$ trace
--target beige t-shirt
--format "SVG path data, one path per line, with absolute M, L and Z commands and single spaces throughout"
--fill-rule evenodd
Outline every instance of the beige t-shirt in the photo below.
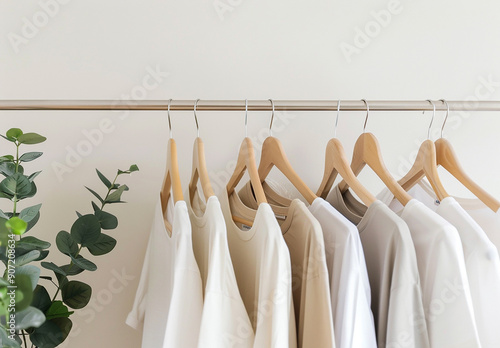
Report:
M 291 273 L 290 254 L 281 234 L 280 228 L 269 205 L 265 203 L 259 205 L 257 211 L 247 208 L 241 201 L 235 192 L 229 197 L 225 189 L 219 197 L 226 225 L 229 249 L 240 294 L 255 332 L 254 348 L 296 348 L 297 344 L 291 282 Z M 233 215 L 253 222 L 252 227 L 234 222 Z
M 409 229 L 406 223 L 383 203 L 378 200 L 372 203 L 368 208 L 356 200 L 349 190 L 342 194 L 337 185 L 326 198 L 334 207 L 351 221 L 357 225 L 360 235 L 365 255 L 372 294 L 372 310 L 374 314 L 378 344 L 379 348 L 407 347 L 418 348 L 430 347 L 422 299 L 422 294 L 415 251 Z
M 187 201 L 192 230 L 192 238 L 194 255 L 200 271 L 203 288 L 203 307 L 198 344 L 198 348 L 252 348 L 254 344 L 254 332 L 238 288 L 228 245 L 226 225 L 218 198 L 214 196 L 209 197 L 205 205 L 196 191 L 192 201 Z
M 371 309 L 371 294 L 366 264 L 358 229 L 329 203 L 319 196 L 307 208 L 318 221 L 322 228 L 325 247 L 325 252 L 330 284 L 330 294 L 336 344 L 336 348 L 377 348 L 373 315 Z M 264 181 L 263 186 L 268 203 L 288 208 L 293 201 L 278 194 L 268 183 Z M 254 197 L 250 182 L 242 190 L 247 190 L 245 197 Z
M 308 348 L 319 347 L 335 347 L 335 342 L 329 285 L 329 277 L 326 262 L 325 249 L 321 226 L 307 208 L 304 203 L 295 198 L 288 207 L 271 205 L 281 229 L 290 253 L 292 269 L 292 286 L 298 341 L 298 347 Z M 247 185 L 239 193 L 242 202 L 250 208 L 256 209 L 258 205 L 251 191 L 251 187 Z

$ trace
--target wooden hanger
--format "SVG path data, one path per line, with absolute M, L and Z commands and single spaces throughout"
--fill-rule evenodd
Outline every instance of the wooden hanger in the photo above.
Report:
M 444 100 L 440 100 L 447 105 L 447 113 L 441 129 L 441 138 L 436 141 L 435 143 L 437 158 L 437 165 L 440 165 L 444 168 L 468 189 L 487 206 L 495 212 L 497 212 L 500 208 L 500 202 L 471 179 L 465 172 L 459 161 L 457 156 L 450 142 L 443 138 L 443 132 L 449 113 L 449 104 Z
M 431 185 L 438 199 L 441 200 L 449 196 L 444 187 L 438 175 L 437 165 L 436 146 L 430 139 L 426 139 L 421 145 L 415 161 L 412 167 L 406 175 L 397 182 L 407 191 L 411 189 L 416 184 L 425 176 Z M 430 132 L 435 115 L 435 105 L 431 100 L 427 100 L 433 105 L 433 114 L 428 131 L 428 138 L 430 138 Z
M 297 174 L 292 167 L 287 157 L 280 141 L 276 138 L 272 136 L 272 125 L 274 117 L 274 102 L 270 99 L 272 106 L 272 116 L 270 126 L 270 136 L 264 141 L 261 152 L 261 157 L 258 172 L 260 179 L 260 183 L 264 182 L 267 176 L 273 167 L 274 166 L 282 172 L 308 202 L 310 205 L 317 197 L 313 191 L 309 188 Z
M 495 212 L 497 212 L 500 208 L 500 202 L 471 179 L 465 172 L 459 162 L 456 154 L 452 147 L 451 143 L 447 140 L 443 138 L 439 138 L 435 143 L 437 155 L 437 164 L 442 166 L 477 197 L 479 199 L 487 206 Z
M 323 198 L 326 198 L 332 187 L 338 173 L 351 188 L 366 206 L 368 206 L 373 203 L 376 199 L 360 182 L 353 172 L 350 166 L 342 144 L 336 137 L 336 132 L 340 108 L 340 99 L 337 106 L 337 117 L 335 125 L 335 137 L 328 142 L 325 154 L 325 169 L 323 179 L 317 192 L 317 195 Z
M 378 141 L 373 134 L 365 132 L 369 111 L 369 107 L 366 101 L 364 101 L 367 107 L 367 112 L 363 132 L 356 142 L 351 163 L 351 168 L 356 177 L 361 171 L 366 164 L 376 173 L 386 186 L 398 200 L 402 205 L 406 205 L 412 198 L 398 183 L 392 176 L 386 167 L 382 159 L 382 156 Z M 350 185 L 344 180 L 339 184 L 339 188 L 342 193 L 346 191 Z
M 226 187 L 228 196 L 231 196 L 244 174 L 246 169 L 248 172 L 252 186 L 258 204 L 267 203 L 267 201 L 259 176 L 256 163 L 253 145 L 251 139 L 246 136 L 243 141 L 240 148 L 235 169 Z M 252 226 L 253 222 L 243 219 L 233 215 L 232 217 L 235 222 L 237 222 Z M 248 105 L 247 100 L 245 100 L 245 131 L 247 128 L 247 115 Z
M 197 137 L 195 140 L 193 148 L 193 157 L 192 172 L 191 179 L 189 185 L 189 196 L 190 202 L 192 202 L 197 189 L 197 184 L 199 180 L 201 183 L 202 191 L 206 201 L 211 196 L 215 195 L 212 187 L 210 181 L 206 164 L 205 158 L 204 145 L 202 140 L 199 136 L 199 126 L 197 117 L 196 112 L 196 107 L 199 99 L 195 101 L 194 108 L 194 115 L 197 128 Z
M 171 224 L 167 220 L 165 215 L 170 196 L 171 189 L 173 192 L 173 197 L 174 203 L 183 200 L 183 194 L 180 177 L 177 156 L 177 147 L 175 141 L 172 136 L 170 117 L 170 99 L 168 107 L 168 118 L 170 137 L 168 142 L 166 166 L 165 174 L 160 193 L 160 198 L 164 222 L 167 229 L 171 234 L 172 228 Z

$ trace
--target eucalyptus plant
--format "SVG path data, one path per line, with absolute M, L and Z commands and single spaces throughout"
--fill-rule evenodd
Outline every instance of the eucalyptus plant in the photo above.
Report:
M 67 263 L 61 266 L 47 260 L 51 243 L 26 234 L 35 226 L 40 217 L 41 204 L 31 205 L 19 210 L 20 203 L 36 195 L 37 189 L 34 179 L 41 173 L 37 171 L 28 175 L 24 171 L 23 163 L 33 161 L 41 156 L 43 152 L 27 152 L 20 155 L 21 146 L 38 144 L 44 142 L 46 138 L 36 133 L 23 133 L 22 129 L 12 128 L 7 131 L 6 135 L 0 135 L 15 146 L 15 154 L 0 156 L 0 174 L 5 177 L 0 183 L 0 197 L 12 201 L 12 212 L 0 211 L 0 259 L 6 268 L 0 281 L 0 347 L 26 347 L 53 348 L 61 344 L 68 336 L 72 328 L 72 322 L 70 318 L 74 311 L 85 307 L 91 299 L 92 289 L 87 283 L 72 279 L 83 272 L 97 270 L 96 264 L 81 253 L 86 250 L 91 256 L 99 256 L 107 254 L 115 248 L 117 240 L 102 231 L 116 229 L 118 225 L 118 218 L 103 209 L 110 204 L 124 203 L 121 199 L 122 194 L 130 188 L 117 182 L 118 177 L 140 170 L 134 164 L 127 170 L 118 170 L 112 181 L 106 178 L 100 171 L 96 169 L 98 177 L 106 187 L 106 193 L 102 196 L 90 188 L 86 187 L 99 202 L 91 201 L 92 213 L 83 214 L 76 212 L 77 216 L 69 231 L 60 231 L 57 235 L 55 241 L 58 250 L 68 257 Z M 54 288 L 49 291 L 43 284 L 50 285 Z M 44 274 L 50 271 L 54 276 Z

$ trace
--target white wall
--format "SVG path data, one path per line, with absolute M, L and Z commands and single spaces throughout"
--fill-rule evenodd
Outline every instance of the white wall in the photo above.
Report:
M 428 1 L 382 0 L 361 2 L 312 0 L 308 1 L 221 0 L 228 10 L 219 17 L 212 0 L 176 1 L 89 0 L 85 1 L 52 0 L 24 1 L 5 0 L 0 3 L 0 99 L 108 99 L 117 100 L 135 98 L 160 99 L 362 99 L 476 99 L 495 100 L 500 98 L 500 23 L 497 16 L 500 4 L 494 1 Z M 74 210 L 89 211 L 91 196 L 82 186 L 100 187 L 94 167 L 111 176 L 115 170 L 136 162 L 142 171 L 123 179 L 132 189 L 124 195 L 129 204 L 111 207 L 120 219 L 119 229 L 112 234 L 120 241 L 114 252 L 97 260 L 99 270 L 81 277 L 94 287 L 94 297 L 87 311 L 73 317 L 76 327 L 66 346 L 74 348 L 87 347 L 90 341 L 96 347 L 139 347 L 141 334 L 125 326 L 124 321 L 132 303 L 139 277 L 151 220 L 163 174 L 168 133 L 165 112 L 6 112 L 0 114 L 2 134 L 12 126 L 48 136 L 48 141 L 40 146 L 45 155 L 28 168 L 45 170 L 38 180 L 39 193 L 30 203 L 43 202 L 42 218 L 33 234 L 53 242 L 58 230 L 69 229 L 75 217 Z M 495 196 L 500 197 L 499 172 L 500 119 L 496 113 L 455 114 L 451 114 L 446 135 L 455 147 L 467 171 Z M 321 180 L 325 145 L 333 135 L 334 113 L 295 113 L 280 114 L 282 131 L 275 131 L 298 173 L 315 191 Z M 396 175 L 403 174 L 399 169 L 426 136 L 430 113 L 371 113 L 367 128 L 379 138 L 387 165 Z M 205 142 L 208 163 L 216 188 L 224 179 L 225 169 L 235 158 L 244 133 L 242 113 L 199 112 L 201 135 Z M 196 134 L 192 113 L 173 112 L 173 131 L 178 143 L 183 184 L 187 185 L 190 171 L 192 143 Z M 341 113 L 338 134 L 350 156 L 354 142 L 362 130 L 364 113 Z M 68 151 L 82 151 L 86 138 L 83 132 L 93 132 L 106 117 L 111 120 L 113 129 L 77 161 L 67 162 Z M 251 113 L 249 117 L 249 135 L 264 134 L 269 121 L 269 113 Z M 156 86 L 149 85 L 146 95 L 137 94 L 151 70 L 159 69 Z M 361 180 L 375 193 L 383 186 L 367 171 Z M 389 8 L 393 12 L 390 19 L 385 17 L 383 25 L 373 25 L 378 12 Z M 132 278 L 115 291 L 117 273 L 124 272 Z M 464 190 L 453 182 L 446 180 L 450 193 L 463 194 Z M 53 169 L 57 163 L 69 166 L 71 171 L 62 175 Z M 349 56 L 342 52 L 342 47 L 354 47 L 356 37 L 359 48 Z M 6 142 L 0 142 L 2 154 L 13 150 Z M 365 31 L 365 26 L 372 37 L 362 38 L 358 30 Z M 27 21 L 41 26 L 29 32 Z M 435 130 L 440 127 L 443 113 L 439 113 Z M 62 261 L 54 247 L 53 260 Z

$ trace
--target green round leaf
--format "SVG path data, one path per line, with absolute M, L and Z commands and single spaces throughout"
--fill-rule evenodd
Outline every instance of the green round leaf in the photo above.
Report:
M 46 288 L 38 284 L 33 293 L 33 299 L 31 305 L 32 306 L 37 308 L 43 312 L 47 311 L 50 307 L 52 303 L 50 296 L 47 291 Z
M 44 137 L 36 133 L 27 133 L 20 135 L 17 139 L 20 143 L 25 144 L 36 144 L 44 142 L 46 139 L 46 137 Z
M 38 259 L 40 257 L 41 253 L 39 250 L 31 250 L 33 251 L 29 251 L 29 252 L 17 257 L 16 258 L 15 260 L 16 266 L 22 266 L 27 264 Z
M 16 329 L 21 330 L 27 329 L 33 327 L 38 328 L 44 323 L 46 319 L 44 314 L 37 308 L 31 306 L 21 311 L 16 312 Z
M 18 159 L 22 162 L 29 162 L 34 160 L 41 156 L 44 153 L 42 152 L 27 152 L 29 153 L 25 153 Z
M 42 249 L 46 249 L 50 248 L 51 244 L 51 243 L 44 241 L 32 236 L 28 236 L 24 237 L 16 243 L 16 246 L 28 250 Z
M 30 180 L 31 185 L 31 189 L 30 189 L 29 193 L 25 194 L 21 194 L 17 197 L 21 200 L 22 199 L 33 197 L 36 194 L 37 190 L 37 188 L 35 182 L 31 182 Z
M 22 130 L 18 128 L 11 128 L 6 132 L 6 136 L 9 138 L 13 138 L 16 139 L 23 134 Z
M 55 264 L 51 262 L 41 262 L 41 266 L 47 269 L 48 269 L 65 276 L 67 275 L 65 271 Z
M 97 218 L 92 214 L 88 214 L 80 217 L 74 223 L 71 228 L 71 235 L 75 241 L 85 247 L 92 244 L 96 242 L 101 234 L 101 227 L 99 222 Z
M 62 289 L 62 295 L 64 303 L 70 307 L 74 309 L 79 309 L 83 308 L 87 305 L 91 298 L 92 290 L 90 286 L 82 282 L 76 281 L 68 281 Z
M 40 275 L 40 268 L 33 265 L 25 265 L 17 267 L 16 268 L 16 280 L 19 275 L 27 275 L 30 279 L 33 291 L 38 283 L 38 282 Z
M 92 262 L 86 259 L 80 255 L 79 254 L 76 258 L 71 255 L 70 256 L 74 264 L 80 268 L 86 270 L 90 271 L 94 271 L 97 270 L 97 266 Z
M 49 250 L 40 250 L 40 256 L 34 261 L 39 261 L 43 260 L 48 256 L 49 252 Z
M 27 177 L 20 173 L 15 173 L 10 176 L 6 177 L 0 184 L 0 189 L 1 191 L 11 195 L 15 195 L 20 196 L 29 194 L 32 190 L 32 184 Z
M 107 212 L 101 210 L 97 210 L 94 214 L 97 218 L 100 224 L 101 228 L 106 230 L 115 229 L 118 225 L 118 219 L 113 215 Z
M 7 177 L 15 174 L 16 172 L 16 167 L 14 163 L 10 162 L 2 162 L 4 163 L 0 163 L 0 173 Z M 17 172 L 22 174 L 24 173 L 24 169 L 20 164 L 18 167 L 18 171 Z
M 61 266 L 60 268 L 69 276 L 74 276 L 79 274 L 83 272 L 85 270 L 77 266 L 73 263 L 74 264 L 69 264 Z
M 27 223 L 21 219 L 17 217 L 11 217 L 5 224 L 5 225 L 13 234 L 20 235 L 24 234 L 27 228 Z
M 57 318 L 66 318 L 70 316 L 70 315 L 74 313 L 73 311 L 68 311 L 68 308 L 64 305 L 62 301 L 54 301 L 50 307 L 45 313 L 47 320 L 51 320 Z
M 129 189 L 127 185 L 123 185 L 119 187 L 108 196 L 105 200 L 106 203 L 114 203 L 121 202 L 121 196 L 124 191 L 128 191 Z
M 68 318 L 56 318 L 51 320 L 48 320 L 42 325 L 38 328 L 34 329 L 30 334 L 30 341 L 36 346 L 42 348 L 53 348 L 59 346 L 67 337 L 72 328 L 72 321 Z
M 66 231 L 60 231 L 56 237 L 56 244 L 59 251 L 64 254 L 69 255 L 73 255 L 77 253 L 78 251 L 78 247 L 76 243 L 72 237 L 72 235 Z
M 42 204 L 38 204 L 24 209 L 19 213 L 19 218 L 27 222 L 29 222 L 34 218 L 35 218 L 37 214 L 38 214 Z
M 90 253 L 95 256 L 98 256 L 106 254 L 112 251 L 118 242 L 113 238 L 107 235 L 103 234 L 99 237 L 99 238 L 94 244 L 90 245 L 87 247 Z

